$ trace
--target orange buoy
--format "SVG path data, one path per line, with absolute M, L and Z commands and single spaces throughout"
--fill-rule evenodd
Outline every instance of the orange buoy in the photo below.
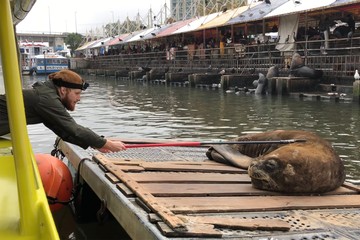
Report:
M 44 189 L 49 201 L 51 211 L 53 212 L 61 209 L 64 204 L 55 202 L 67 202 L 70 200 L 71 194 L 73 187 L 73 183 L 71 174 L 67 166 L 59 159 L 49 154 L 35 154 L 35 157 L 38 167 Z

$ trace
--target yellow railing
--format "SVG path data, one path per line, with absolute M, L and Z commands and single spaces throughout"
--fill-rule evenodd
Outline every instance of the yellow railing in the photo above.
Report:
M 27 132 L 25 114 L 23 102 L 22 89 L 16 47 L 16 43 L 9 0 L 0 0 L 0 50 L 3 68 L 4 85 L 6 94 L 11 134 L 11 144 L 17 183 L 18 195 L 13 204 L 18 202 L 20 217 L 18 227 L 10 231 L 0 229 L 0 239 L 59 239 L 55 224 L 52 217 L 43 188 L 30 143 Z M 5 206 L 1 206 L 6 212 Z

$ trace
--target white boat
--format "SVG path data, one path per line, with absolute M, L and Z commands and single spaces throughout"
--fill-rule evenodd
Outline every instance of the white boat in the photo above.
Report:
M 63 56 L 57 54 L 51 53 L 47 53 L 45 54 L 38 55 L 31 57 L 30 56 L 29 72 L 31 75 L 36 74 L 46 74 L 50 73 L 57 72 L 64 69 L 68 69 L 69 65 L 69 59 Z
M 48 42 L 35 42 L 21 41 L 23 42 L 19 42 L 20 58 L 21 70 L 22 68 L 22 74 L 30 74 L 31 64 L 31 58 L 37 55 L 39 55 L 43 53 L 52 53 L 54 48 L 50 47 Z

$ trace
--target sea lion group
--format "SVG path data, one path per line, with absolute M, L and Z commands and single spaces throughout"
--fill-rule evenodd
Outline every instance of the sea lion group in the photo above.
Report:
M 303 59 L 299 53 L 295 52 L 294 51 L 289 68 L 289 77 L 302 77 L 312 79 L 315 81 L 320 79 L 323 75 L 323 71 L 314 69 L 305 65 Z M 266 77 L 263 73 L 259 73 L 259 78 L 253 81 L 253 85 L 256 89 L 253 92 L 256 94 L 266 94 L 268 90 L 268 80 L 272 78 L 280 76 L 279 75 L 279 67 L 275 65 L 269 68 Z
M 235 166 L 242 168 L 247 169 L 252 182 L 253 187 L 260 189 L 279 192 L 297 194 L 307 194 L 322 193 L 334 190 L 343 184 L 345 180 L 345 173 L 342 161 L 329 142 L 311 132 L 295 130 L 277 130 L 267 132 L 242 136 L 233 140 L 238 141 L 255 141 L 264 140 L 268 141 L 292 139 L 302 139 L 307 141 L 287 144 L 246 144 L 224 145 L 218 145 L 210 147 L 207 153 L 208 158 L 222 162 L 227 162 Z
M 268 87 L 268 79 L 270 79 L 274 77 L 278 77 L 279 75 L 279 69 L 276 65 L 269 68 L 267 73 L 266 76 L 264 74 L 260 73 L 259 72 L 259 77 L 257 80 L 253 81 L 253 84 L 256 88 L 254 93 L 257 94 L 266 94 Z

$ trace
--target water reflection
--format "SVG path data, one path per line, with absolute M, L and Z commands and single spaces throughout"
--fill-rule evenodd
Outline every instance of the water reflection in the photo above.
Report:
M 112 137 L 137 138 L 178 138 L 189 140 L 208 140 L 229 139 L 247 133 L 278 129 L 296 129 L 313 131 L 332 142 L 337 151 L 345 162 L 348 180 L 360 184 L 360 166 L 359 162 L 360 130 L 359 122 L 360 110 L 358 103 L 327 102 L 321 101 L 306 101 L 296 98 L 282 97 L 227 94 L 219 90 L 215 90 L 147 84 L 138 82 L 91 76 L 84 76 L 90 83 L 90 88 L 84 92 L 80 103 L 72 114 L 79 123 L 91 128 L 100 134 Z M 28 126 L 35 151 L 47 152 L 51 150 L 55 136 L 42 125 Z M 24 86 L 29 86 L 38 78 L 26 76 L 24 80 Z M 41 81 L 45 78 L 40 75 Z

